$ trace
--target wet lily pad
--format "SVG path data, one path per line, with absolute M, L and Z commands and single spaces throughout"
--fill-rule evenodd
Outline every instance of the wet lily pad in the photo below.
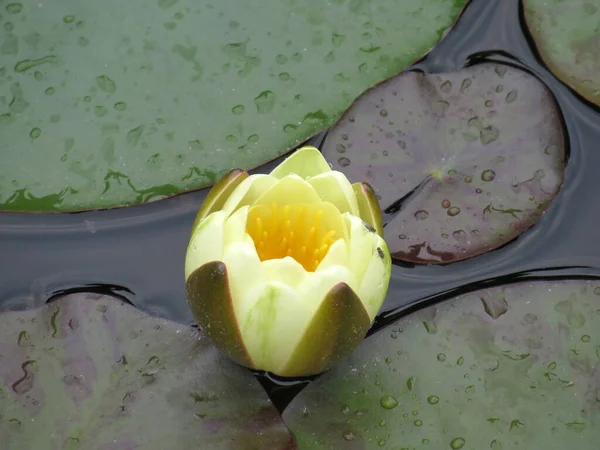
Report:
M 118 450 L 139 448 L 152 449 L 184 448 L 256 450 L 266 448 L 286 450 L 296 448 L 278 414 L 253 376 L 224 358 L 197 332 L 172 322 L 150 317 L 110 297 L 77 294 L 59 299 L 42 308 L 21 312 L 0 313 L 0 442 L 5 450 L 38 449 L 61 449 Z
M 541 57 L 552 73 L 580 94 L 600 106 L 600 3 L 596 0 L 524 0 L 524 9 L 526 22 Z
M 549 91 L 533 76 L 508 66 L 486 63 L 452 73 L 426 74 L 419 72 L 405 72 L 366 92 L 344 114 L 327 137 L 323 152 L 335 168 L 345 173 L 352 181 L 363 180 L 371 184 L 379 196 L 382 209 L 387 213 L 385 235 L 394 257 L 411 262 L 440 263 L 461 260 L 486 252 L 511 240 L 539 220 L 562 184 L 564 165 L 564 138 L 558 109 Z
M 80 1 L 57 0 L 46 4 L 2 2 L 0 37 L 0 210 L 73 210 L 146 202 L 213 183 L 230 168 L 252 168 L 281 154 L 318 131 L 330 126 L 361 91 L 401 70 L 428 51 L 454 22 L 466 0 L 382 0 L 284 1 L 278 0 L 244 1 L 134 0 Z
M 363 450 L 380 448 L 435 449 L 508 449 L 516 448 L 560 450 L 573 447 L 582 449 L 595 448 L 600 436 L 600 287 L 597 282 L 578 281 L 524 283 L 474 292 L 408 316 L 367 339 L 347 361 L 310 385 L 293 401 L 284 413 L 284 419 L 297 440 L 299 448 L 314 450 L 334 449 Z

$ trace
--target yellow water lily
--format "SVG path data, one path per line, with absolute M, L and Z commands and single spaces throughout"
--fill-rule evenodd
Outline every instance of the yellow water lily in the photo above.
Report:
M 217 347 L 238 363 L 251 368 L 268 371 L 283 376 L 304 376 L 322 372 L 350 353 L 363 339 L 385 298 L 391 273 L 391 258 L 383 234 L 380 208 L 372 188 L 366 183 L 352 183 L 341 173 L 333 170 L 315 147 L 303 147 L 287 158 L 269 174 L 248 175 L 244 170 L 233 170 L 214 185 L 198 213 L 186 254 L 185 271 L 187 297 L 193 313 L 203 331 Z

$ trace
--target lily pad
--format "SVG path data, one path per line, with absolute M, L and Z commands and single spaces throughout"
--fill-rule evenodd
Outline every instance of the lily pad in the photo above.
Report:
M 596 448 L 600 435 L 600 289 L 598 282 L 584 281 L 519 283 L 460 296 L 406 317 L 367 339 L 347 361 L 311 384 L 296 397 L 284 413 L 284 419 L 303 450 L 339 449 L 360 450 L 387 448 L 428 449 L 508 449 L 516 448 L 561 450 L 573 447 L 584 449 Z
M 223 449 L 296 449 L 287 429 L 261 387 L 251 374 L 222 357 L 198 331 L 171 322 L 151 317 L 110 297 L 78 294 L 61 298 L 41 308 L 22 312 L 0 313 L 0 442 L 5 450 L 38 449 L 60 449 L 119 450 L 139 448 L 150 449 L 182 448 Z
M 552 72 L 556 76 L 580 94 L 595 104 L 600 105 L 600 3 L 596 0 L 524 0 L 524 14 L 527 25 L 541 58 Z
M 402 69 L 427 52 L 454 22 L 466 0 L 336 0 L 325 2 L 321 0 L 201 1 L 177 0 L 83 1 L 57 0 L 40 6 L 36 3 L 2 3 L 0 35 L 0 156 L 0 210 L 75 210 L 147 202 L 190 189 L 209 186 L 232 167 L 249 169 L 275 157 L 333 123 L 360 92 Z
M 404 72 L 361 95 L 332 129 L 325 142 L 323 152 L 336 169 L 342 171 L 353 181 L 363 180 L 372 185 L 380 199 L 380 204 L 385 214 L 385 236 L 394 258 L 421 263 L 445 263 L 469 258 L 505 244 L 539 220 L 562 184 L 565 158 L 564 138 L 558 109 L 549 91 L 533 76 L 509 66 L 487 63 L 450 73 L 428 74 L 414 71 Z

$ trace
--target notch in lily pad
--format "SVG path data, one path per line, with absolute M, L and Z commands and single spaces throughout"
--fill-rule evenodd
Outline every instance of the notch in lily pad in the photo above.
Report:
M 562 185 L 565 162 L 565 141 L 559 109 L 549 90 L 536 78 L 525 72 L 506 65 L 485 63 L 456 72 L 432 74 L 413 71 L 401 73 L 361 95 L 331 130 L 325 142 L 323 152 L 335 169 L 344 172 L 351 181 L 365 180 L 374 187 L 384 214 L 385 236 L 394 258 L 415 263 L 447 263 L 466 259 L 487 252 L 508 242 L 539 221 Z

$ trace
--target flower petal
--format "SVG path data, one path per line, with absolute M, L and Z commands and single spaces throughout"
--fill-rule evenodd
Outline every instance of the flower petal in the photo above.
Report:
M 291 352 L 297 345 L 311 317 L 309 310 L 298 294 L 296 290 L 282 283 L 270 281 L 255 286 L 246 292 L 241 302 L 237 305 L 236 312 L 241 328 L 241 334 L 245 345 L 255 365 L 256 369 L 274 372 L 288 359 Z
M 275 259 L 263 261 L 261 264 L 261 269 L 267 281 L 277 281 L 285 284 L 290 287 L 295 288 L 305 280 L 307 273 L 303 266 L 290 256 L 279 259 Z
M 360 218 L 349 214 L 344 214 L 350 230 L 349 249 L 349 266 L 359 285 L 373 256 L 376 246 L 378 236 L 375 232 L 368 229 Z
M 308 181 L 314 188 L 320 196 L 322 200 L 333 204 L 338 208 L 341 213 L 348 212 L 354 215 L 359 215 L 359 210 L 357 200 L 352 186 L 349 180 L 341 172 L 335 171 L 323 173 L 309 179 Z
M 338 283 L 328 292 L 326 297 L 312 318 L 301 339 L 289 358 L 275 373 L 281 376 L 304 376 L 317 374 L 326 370 L 347 356 L 355 349 L 365 336 L 370 326 L 369 317 L 358 297 L 346 283 Z
M 262 264 L 257 254 L 252 240 L 249 239 L 242 242 L 236 242 L 225 248 L 225 253 L 223 257 L 223 261 L 226 265 L 229 276 L 229 285 L 235 308 L 247 291 L 257 284 L 266 281 Z
M 222 209 L 227 199 L 232 193 L 244 180 L 248 178 L 248 174 L 246 171 L 239 169 L 233 169 L 225 175 L 215 184 L 213 186 L 207 195 L 197 215 L 192 229 L 195 230 L 200 221 L 211 213 Z
M 299 203 L 308 204 L 321 202 L 321 198 L 311 185 L 300 177 L 296 175 L 288 175 L 278 181 L 267 189 L 264 193 L 253 202 L 253 206 L 262 204 L 269 205 L 273 203 L 283 206 L 292 203 Z
M 246 228 L 249 206 L 245 206 L 240 208 L 227 218 L 224 224 L 224 248 L 226 248 L 234 242 L 242 242 L 245 240 L 246 232 Z
M 323 270 L 315 272 L 307 273 L 307 277 L 303 281 L 297 288 L 299 294 L 313 313 L 322 306 L 321 305 L 329 291 L 336 285 L 343 282 L 347 284 L 351 287 L 356 286 L 358 281 L 349 268 L 341 265 L 334 265 Z
M 231 194 L 223 206 L 222 210 L 230 214 L 243 206 L 250 205 L 265 192 L 271 187 L 277 183 L 277 178 L 263 174 L 256 174 L 250 176 L 241 183 L 238 186 Z
M 223 227 L 226 215 L 222 210 L 211 214 L 205 218 L 196 226 L 189 243 L 186 254 L 185 265 L 185 278 L 187 279 L 192 272 L 207 262 L 216 261 L 222 259 L 223 249 Z
M 381 209 L 374 190 L 368 183 L 362 182 L 352 184 L 357 201 L 360 214 L 359 215 L 361 219 L 371 225 L 382 238 L 384 236 L 383 231 Z
M 236 363 L 249 367 L 255 367 L 243 342 L 239 326 L 235 316 L 231 293 L 229 286 L 228 274 L 225 264 L 219 261 L 212 261 L 194 270 L 186 280 L 186 295 L 193 314 L 202 330 L 206 334 L 216 347 L 225 353 Z
M 357 293 L 369 315 L 370 321 L 374 320 L 385 299 L 389 284 L 391 273 L 391 257 L 387 245 L 383 239 L 378 236 L 374 258 L 372 258 L 365 272 L 359 287 Z
M 307 178 L 315 176 L 322 173 L 331 171 L 331 168 L 319 150 L 312 146 L 306 146 L 299 149 L 287 158 L 269 174 L 277 178 L 282 178 L 290 174 L 295 174 L 303 178 Z
M 338 239 L 332 244 L 327 253 L 320 263 L 316 270 L 316 272 L 322 271 L 334 265 L 347 266 L 349 262 L 349 258 L 348 245 L 346 239 Z

